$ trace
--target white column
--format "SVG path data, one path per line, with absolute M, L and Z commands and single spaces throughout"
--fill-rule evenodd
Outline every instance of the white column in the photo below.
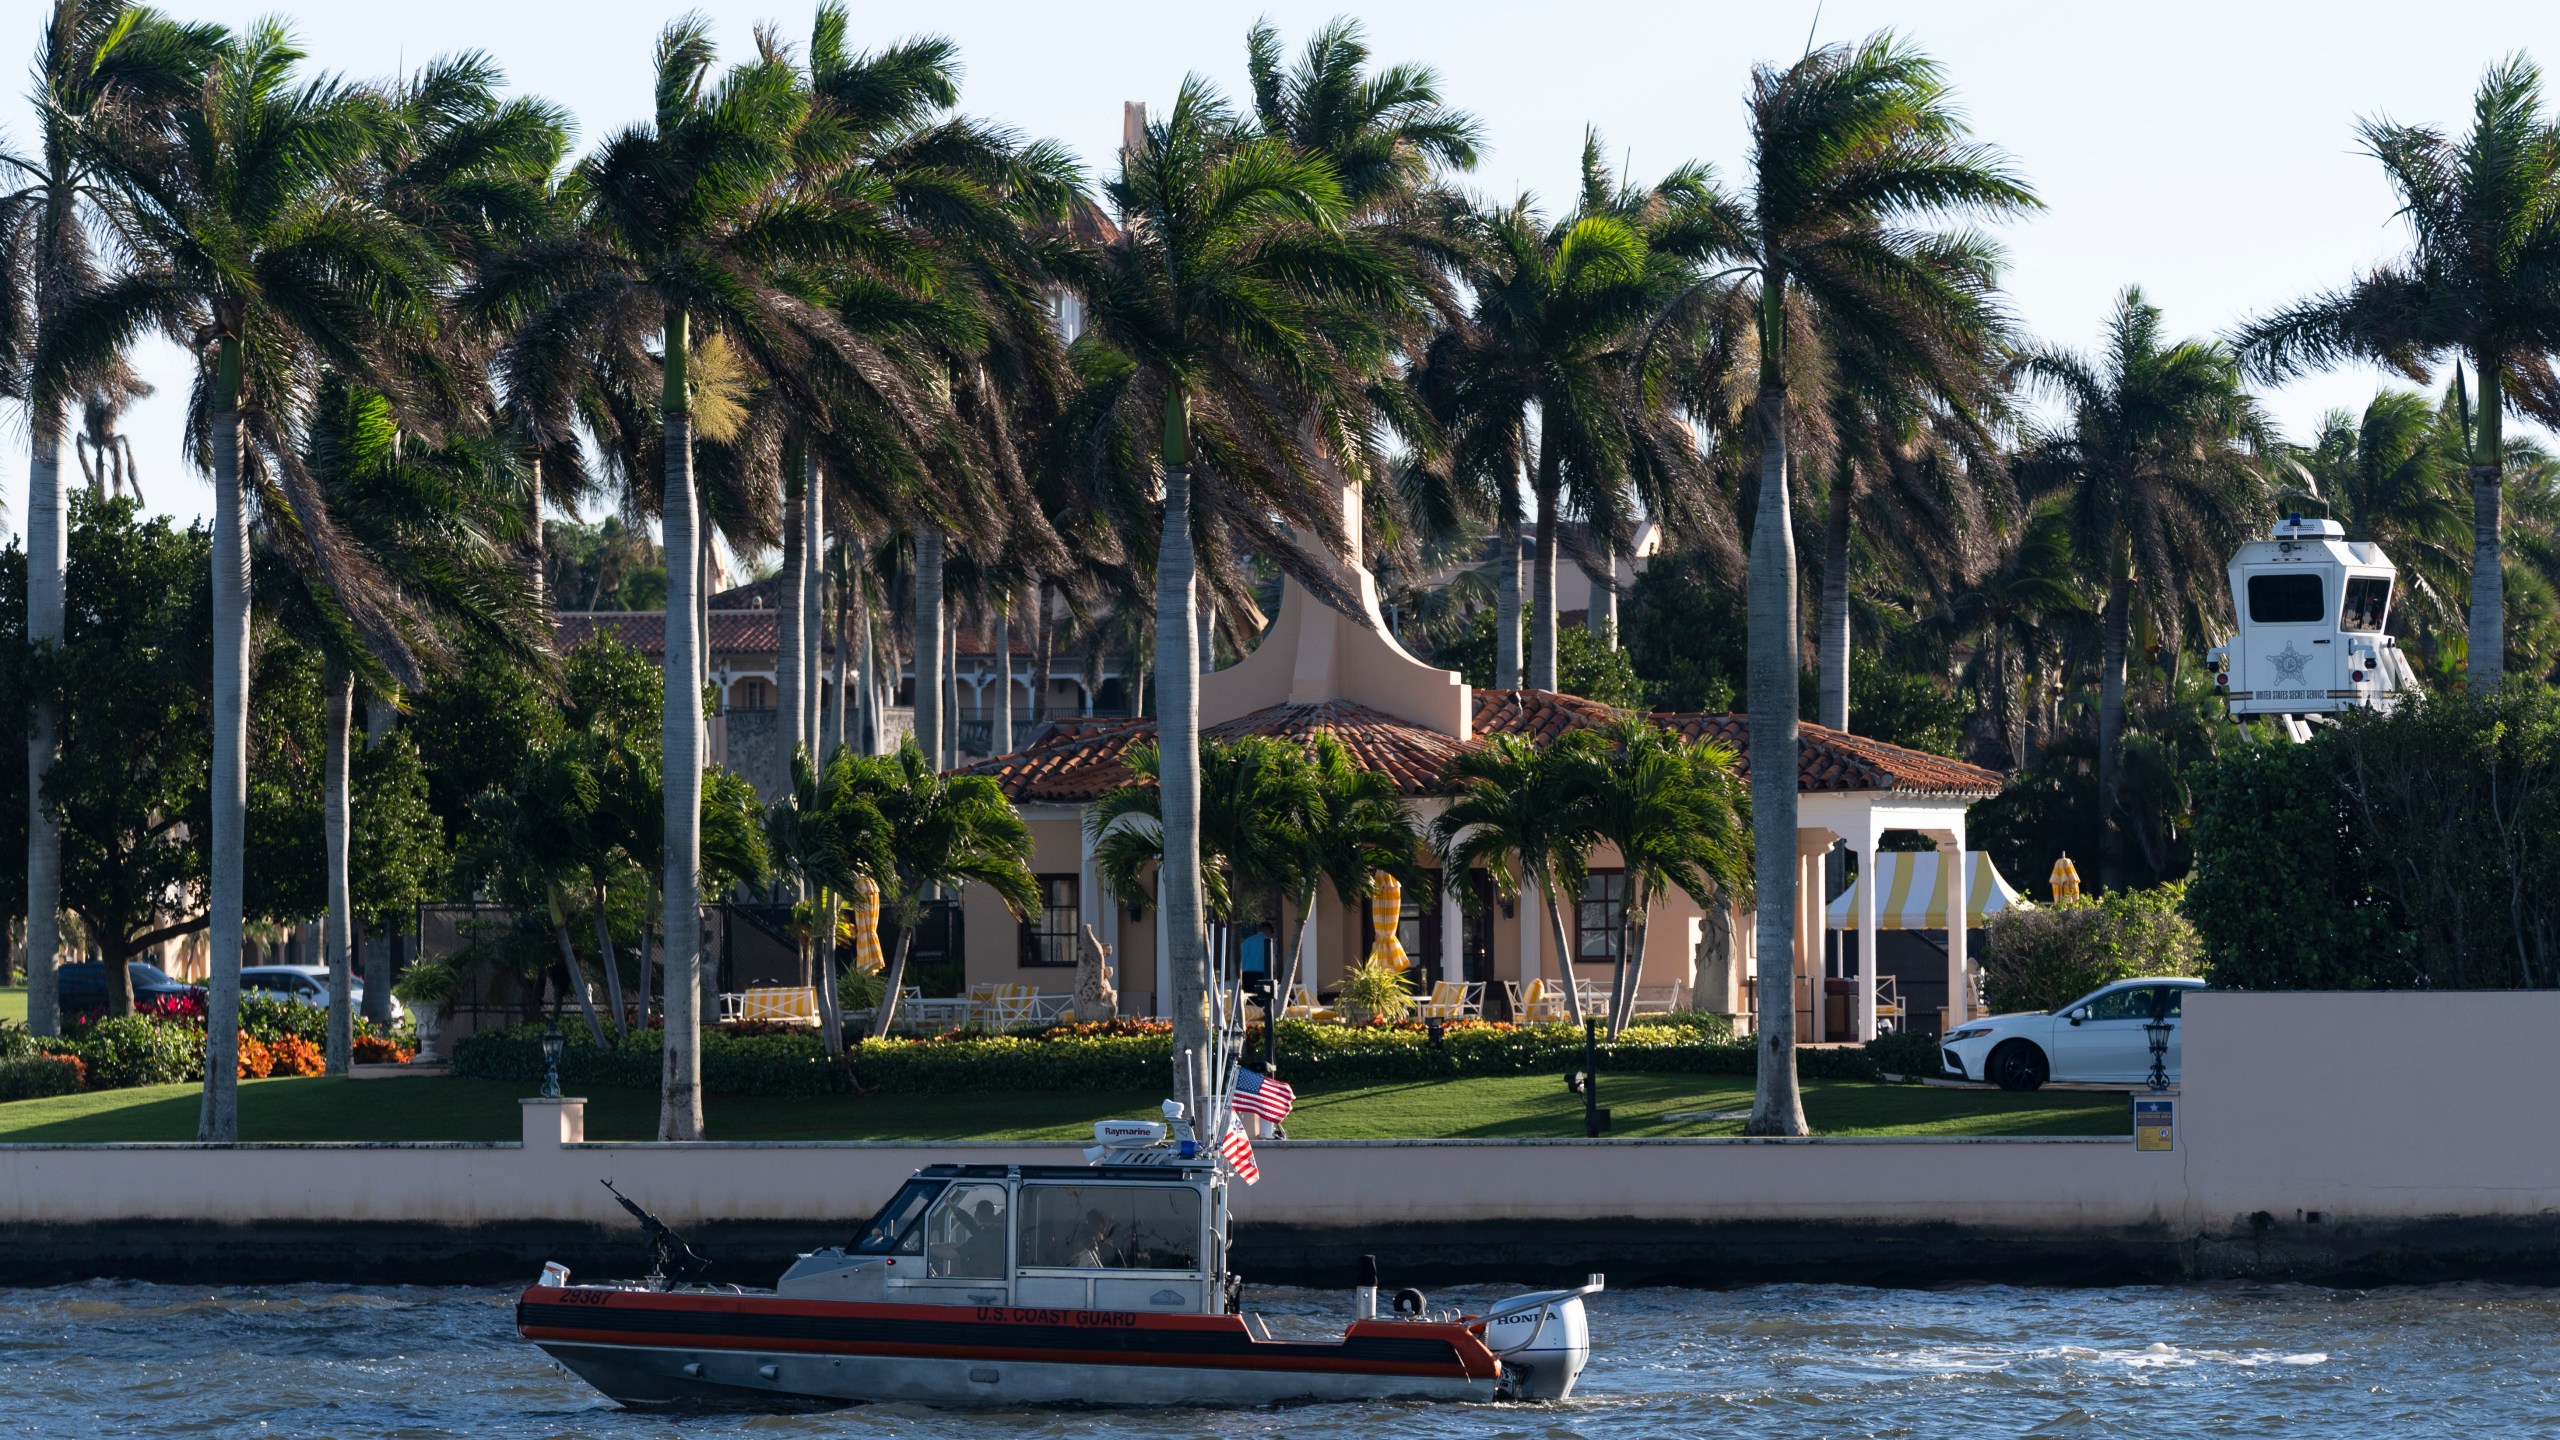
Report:
M 1971 1018 L 1974 987 L 1969 957 L 1968 908 L 1969 879 L 1963 830 L 1959 827 L 1940 846 L 1940 865 L 1950 867 L 1949 911 L 1946 949 L 1949 985 L 1948 1020 L 1950 1027 Z
M 1463 871 L 1455 872 L 1455 882 L 1451 880 L 1452 870 L 1443 869 L 1440 902 L 1440 925 L 1439 968 L 1443 980 L 1462 981 L 1468 978 L 1463 973 L 1463 918 L 1458 891 L 1466 877 Z
M 1871 825 L 1864 837 L 1864 848 L 1857 852 L 1858 877 L 1856 883 L 1855 922 L 1858 946 L 1858 969 L 1856 1021 L 1860 1041 L 1872 1041 L 1877 1036 L 1877 1005 L 1879 890 L 1878 836 Z
M 1541 955 L 1542 919 L 1539 897 L 1534 888 L 1523 886 L 1517 905 L 1520 932 L 1521 980 L 1524 996 L 1528 982 L 1541 978 Z

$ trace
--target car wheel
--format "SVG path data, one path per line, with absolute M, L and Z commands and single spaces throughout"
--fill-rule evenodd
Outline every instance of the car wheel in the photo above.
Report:
M 1987 1076 L 2006 1091 L 2031 1092 L 2040 1088 L 2049 1078 L 2049 1067 L 2045 1056 L 2037 1046 L 2025 1040 L 2013 1040 L 1999 1046 L 1989 1058 L 1986 1068 Z

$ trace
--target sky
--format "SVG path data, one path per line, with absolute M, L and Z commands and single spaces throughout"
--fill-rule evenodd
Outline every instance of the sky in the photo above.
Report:
M 2120 290 L 2138 283 L 2180 335 L 2213 335 L 2297 297 L 2343 283 L 2404 247 L 2391 192 L 2355 134 L 2361 117 L 2463 130 L 2482 69 L 2513 51 L 2560 61 L 2560 9 L 2496 0 L 2446 8 L 2331 0 L 2317 6 L 2159 0 L 2141 5 L 1942 3 L 1628 3 L 1624 0 L 1397 0 L 1388 4 L 1123 0 L 1112 7 L 978 0 L 895 7 L 854 2 L 853 43 L 870 48 L 924 30 L 955 39 L 965 64 L 963 109 L 1072 146 L 1099 174 L 1118 144 L 1123 100 L 1167 104 L 1187 72 L 1244 95 L 1243 34 L 1258 16 L 1271 18 L 1291 45 L 1337 14 L 1361 20 L 1379 60 L 1436 66 L 1449 102 L 1480 117 L 1489 146 L 1470 184 L 1491 199 L 1532 191 L 1552 204 L 1570 198 L 1586 126 L 1641 180 L 1695 158 L 1737 179 L 1746 145 L 1743 99 L 1752 66 L 1892 28 L 1940 60 L 1979 139 L 2003 148 L 2046 203 L 2042 212 L 2002 227 L 2012 307 L 2038 342 L 2092 348 Z M 390 76 L 435 54 L 486 50 L 516 86 L 567 107 L 586 145 L 648 114 L 651 44 L 674 9 L 584 0 L 304 0 L 284 11 L 319 69 L 359 78 Z M 193 519 L 210 511 L 210 484 L 179 453 L 187 369 L 176 349 L 156 343 L 137 358 L 158 389 L 129 419 L 150 509 Z M 2288 436 L 2306 440 L 2325 409 L 2360 406 L 2393 377 L 2353 368 L 2296 381 L 2264 397 Z M 748 55 L 760 20 L 804 44 L 811 11 L 766 0 L 701 0 L 728 57 Z M 15 534 L 25 513 L 25 418 L 0 416 L 0 527 Z M 173 13 L 237 26 L 280 7 L 220 0 L 160 0 Z M 1 6 L 0 46 L 32 54 L 37 5 Z M 0 99 L 0 135 L 23 144 L 32 122 L 22 93 Z

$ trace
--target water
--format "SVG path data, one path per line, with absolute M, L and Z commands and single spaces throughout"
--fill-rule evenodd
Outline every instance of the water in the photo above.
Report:
M 302 1286 L 231 1289 L 99 1283 L 0 1293 L 0 1433 L 13 1436 L 526 1437 L 530 1440 L 850 1437 L 1309 1437 L 1361 1432 L 1403 1440 L 1690 1436 L 1846 1437 L 2507 1435 L 2560 1434 L 2560 1293 L 2480 1285 L 2341 1293 L 2300 1287 L 2206 1286 L 2064 1291 L 1983 1287 L 1924 1292 L 1785 1286 L 1723 1292 L 1656 1290 L 1606 1293 L 1592 1308 L 1598 1350 L 1577 1400 L 1562 1407 L 1375 1405 L 1250 1411 L 946 1413 L 896 1405 L 803 1416 L 656 1417 L 615 1410 L 511 1333 L 512 1290 Z M 1345 1300 L 1312 1291 L 1255 1297 L 1280 1328 L 1313 1328 Z M 1494 1290 L 1433 1297 L 1479 1308 Z

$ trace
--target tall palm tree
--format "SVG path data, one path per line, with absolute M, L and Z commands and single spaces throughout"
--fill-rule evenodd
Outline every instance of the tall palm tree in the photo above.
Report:
M 847 770 L 832 811 L 837 844 L 848 868 L 859 868 L 880 886 L 886 912 L 898 926 L 898 937 L 884 973 L 884 994 L 870 1025 L 873 1039 L 888 1034 L 917 925 L 930 892 L 974 883 L 986 886 L 1018 917 L 1039 904 L 1040 887 L 1029 866 L 1034 854 L 1030 831 L 992 778 L 936 773 L 911 740 L 891 756 L 861 757 L 841 753 L 829 763 Z
M 1204 739 L 1200 765 L 1200 850 L 1205 912 L 1225 929 L 1230 941 L 1215 957 L 1221 964 L 1232 955 L 1234 936 L 1267 914 L 1276 924 L 1280 900 L 1313 890 L 1310 856 L 1311 816 L 1318 799 L 1306 749 L 1276 737 L 1246 736 L 1231 740 Z M 1133 780 L 1104 793 L 1087 813 L 1087 830 L 1095 838 L 1096 865 L 1117 895 L 1136 897 L 1148 894 L 1142 878 L 1150 869 L 1162 876 L 1165 844 L 1161 750 L 1141 745 L 1129 757 Z
M 1186 81 L 1170 112 L 1127 147 L 1109 195 L 1118 217 L 1117 236 L 1070 259 L 1095 340 L 1124 359 L 1108 409 L 1113 430 L 1154 437 L 1161 457 L 1163 512 L 1155 558 L 1159 735 L 1163 756 L 1166 861 L 1160 889 L 1173 978 L 1177 1094 L 1197 1103 L 1209 1094 L 1208 962 L 1199 866 L 1198 585 L 1205 555 L 1214 575 L 1241 539 L 1287 566 L 1325 600 L 1353 609 L 1346 585 L 1308 550 L 1347 551 L 1338 467 L 1315 442 L 1363 404 L 1362 385 L 1384 356 L 1392 324 L 1407 312 L 1408 271 L 1386 247 L 1345 228 L 1342 189 L 1331 167 L 1277 139 L 1253 135 L 1216 93 L 1197 80 Z M 1207 461 L 1194 488 L 1194 450 Z
M 0 152 L 0 167 L 12 184 L 0 199 L 0 391 L 25 400 L 31 442 L 27 515 L 29 641 L 40 646 L 62 642 L 68 506 L 61 481 L 61 451 L 71 398 L 126 377 L 118 344 L 100 347 L 64 326 L 65 309 L 109 282 L 96 249 L 109 166 L 167 142 L 166 122 L 173 107 L 197 88 L 218 29 L 176 24 L 145 8 L 96 0 L 53 0 L 35 66 L 38 143 L 32 153 Z M 44 779 L 58 748 L 58 716 L 51 702 L 38 702 L 28 743 L 28 904 L 26 940 L 29 1027 L 40 1036 L 59 1029 L 53 961 L 59 946 L 60 842 L 58 828 L 42 801 Z
M 1529 888 L 1547 913 L 1561 983 L 1575 1024 L 1584 1019 L 1569 935 L 1559 904 L 1562 897 L 1580 898 L 1587 875 L 1588 854 L 1596 837 L 1590 812 L 1591 787 L 1577 774 L 1587 765 L 1576 753 L 1591 742 L 1571 732 L 1544 747 L 1512 733 L 1497 735 L 1453 760 L 1442 778 L 1450 799 L 1431 825 L 1431 845 L 1442 856 L 1445 876 L 1458 877 L 1479 864 L 1487 870 L 1498 894 L 1509 897 Z
M 347 546 L 301 461 L 292 427 L 326 370 L 365 380 L 428 413 L 434 393 L 437 257 L 420 234 L 364 197 L 365 175 L 384 129 L 376 96 L 333 80 L 294 81 L 303 54 L 282 25 L 263 21 L 221 45 L 196 97 L 176 115 L 169 147 L 121 156 L 115 175 L 121 221 L 141 259 L 135 268 L 66 312 L 89 354 L 155 325 L 196 355 L 191 442 L 214 478 L 214 753 L 211 814 L 209 1049 L 201 1138 L 236 1139 L 236 1043 L 243 890 L 250 606 L 248 501 L 289 517 L 352 632 L 380 655 L 406 650 L 380 573 Z
M 2359 414 L 2337 409 L 2322 415 L 2312 444 L 2293 456 L 2353 540 L 2376 542 L 2400 570 L 2392 618 L 2430 631 L 2461 624 L 2463 607 L 2458 592 L 2469 569 L 2472 526 L 2469 501 L 2470 414 L 2462 386 L 2451 386 L 2441 407 L 2407 391 L 2380 391 Z
M 1749 806 L 1729 746 L 1690 743 L 1647 721 L 1630 717 L 1599 730 L 1576 732 L 1558 742 L 1569 788 L 1579 792 L 1592 834 L 1617 849 L 1628 887 L 1617 933 L 1610 1034 L 1620 1034 L 1633 1013 L 1635 967 L 1640 967 L 1652 907 L 1675 887 L 1706 909 L 1749 890 L 1749 844 L 1743 815 Z
M 2423 381 L 2445 357 L 2468 363 L 2481 400 L 2469 458 L 2473 516 L 2468 672 L 2474 689 L 2493 687 L 2504 674 L 2504 598 L 2500 527 L 2504 414 L 2510 407 L 2546 425 L 2560 425 L 2560 381 L 2550 357 L 2560 346 L 2560 133 L 2541 111 L 2539 70 L 2519 54 L 2490 69 L 2475 93 L 2472 130 L 2457 140 L 2434 128 L 2367 119 L 2358 130 L 2397 194 L 2414 243 L 2406 255 L 2339 289 L 2312 297 L 2243 326 L 2235 343 L 2252 372 L 2273 381 L 2351 360 L 2371 360 Z
M 2129 648 L 2137 613 L 2157 628 L 2172 653 L 2191 615 L 2220 613 L 2223 572 L 2233 548 L 2264 523 L 2270 501 L 2259 460 L 2274 445 L 2270 427 L 2246 389 L 2238 360 L 2217 341 L 2166 339 L 2159 309 L 2129 287 L 2109 323 L 2107 348 L 2095 359 L 2055 350 L 2030 351 L 2018 362 L 2025 378 L 2050 390 L 2067 409 L 2064 424 L 2037 437 L 2020 463 L 2069 486 L 2064 505 L 2077 555 L 2104 574 L 2098 773 L 2102 886 L 2124 884 L 2124 835 L 2117 821 L 2115 789 L 2124 729 Z
M 1356 907 L 1372 893 L 1378 873 L 1390 874 L 1418 894 L 1424 878 L 1417 860 L 1428 838 L 1394 781 L 1383 773 L 1358 767 L 1347 747 L 1329 732 L 1318 732 L 1308 747 L 1308 802 L 1300 839 L 1305 849 L 1302 888 L 1297 894 L 1302 938 L 1311 929 L 1319 882 L 1329 884 L 1344 907 Z M 1279 993 L 1285 998 L 1295 986 L 1301 948 L 1294 950 Z M 1456 883 L 1456 872 L 1445 872 L 1444 883 Z
M 1701 237 L 1725 256 L 1757 312 L 1757 393 L 1750 412 L 1760 460 L 1749 570 L 1748 700 L 1753 802 L 1759 963 L 1758 1084 L 1748 1134 L 1806 1134 L 1794 1063 L 1793 976 L 1797 850 L 1795 753 L 1798 747 L 1799 632 L 1789 459 L 1790 429 L 1806 421 L 1790 395 L 1800 372 L 1815 368 L 1825 335 L 1917 363 L 1945 344 L 1948 330 L 1970 318 L 1969 307 L 1952 314 L 1942 278 L 1927 261 L 1941 238 L 1924 227 L 1952 216 L 2013 214 L 2038 203 L 1997 152 L 1972 141 L 1937 63 L 1888 32 L 1858 45 L 1816 48 L 1789 67 L 1755 67 L 1749 104 L 1751 143 L 1747 192 L 1719 212 L 1723 233 Z M 1911 382 L 1933 387 L 1941 382 L 1936 367 L 1913 363 Z
M 2029 690 L 2038 661 L 2051 649 L 2050 636 L 2054 624 L 2087 614 L 2085 587 L 2075 567 L 2066 517 L 2055 508 L 2040 508 L 2004 542 L 1975 584 L 1955 597 L 1948 613 L 1953 634 L 1975 643 L 1965 678 L 1990 711 L 1995 734 L 2015 769 L 2031 764 Z
M 778 281 L 779 272 L 904 254 L 877 211 L 792 189 L 795 139 L 809 110 L 809 95 L 789 63 L 770 53 L 712 78 L 716 56 L 706 20 L 692 16 L 668 26 L 655 49 L 655 114 L 611 136 L 580 163 L 567 186 L 579 223 L 567 234 L 523 246 L 483 272 L 470 299 L 473 310 L 545 341 L 545 355 L 600 355 L 595 371 L 626 395 L 647 368 L 646 344 L 658 340 L 656 415 L 661 487 L 658 508 L 669 566 L 664 681 L 664 935 L 668 965 L 666 1065 L 659 1132 L 665 1140 L 701 1137 L 699 1014 L 702 753 L 701 520 L 693 427 L 695 323 L 730 349 L 814 431 L 830 426 L 835 395 L 861 388 L 911 428 L 925 429 L 928 406 L 896 359 Z

